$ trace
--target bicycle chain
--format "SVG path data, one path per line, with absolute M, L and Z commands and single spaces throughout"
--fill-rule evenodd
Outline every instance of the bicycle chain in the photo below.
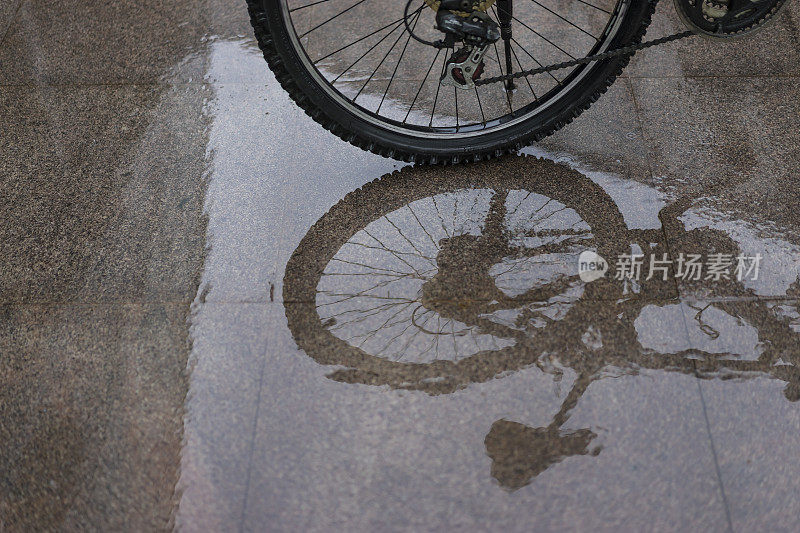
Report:
M 477 80 L 473 83 L 477 86 L 506 81 L 562 69 L 598 61 L 624 56 L 632 56 L 636 51 L 683 39 L 697 34 L 693 31 L 687 30 L 678 33 L 637 44 L 633 44 L 620 48 L 602 53 L 589 56 L 582 58 L 509 74 Z

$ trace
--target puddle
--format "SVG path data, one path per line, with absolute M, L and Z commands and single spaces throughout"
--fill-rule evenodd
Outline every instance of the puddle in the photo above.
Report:
M 526 529 L 533 515 L 541 529 L 592 528 L 601 522 L 631 529 L 718 527 L 725 519 L 719 476 L 735 471 L 745 452 L 730 452 L 730 439 L 717 440 L 719 455 L 712 453 L 710 434 L 732 423 L 740 433 L 769 432 L 762 443 L 780 443 L 777 458 L 755 457 L 765 474 L 779 473 L 800 450 L 794 445 L 800 387 L 797 354 L 800 314 L 792 299 L 680 298 L 674 279 L 616 280 L 613 259 L 622 253 L 676 254 L 667 241 L 705 229 L 716 230 L 717 240 L 692 239 L 694 247 L 713 252 L 712 244 L 766 257 L 761 278 L 736 285 L 749 296 L 796 297 L 798 250 L 776 225 L 743 220 L 717 206 L 676 198 L 672 190 L 594 169 L 569 156 L 532 148 L 495 162 L 439 168 L 413 168 L 363 152 L 332 137 L 294 106 L 276 83 L 250 39 L 210 39 L 174 67 L 179 79 L 197 70 L 205 81 L 195 133 L 207 138 L 203 176 L 205 226 L 202 268 L 184 275 L 198 286 L 187 322 L 153 312 L 125 341 L 162 339 L 155 325 L 168 322 L 178 330 L 178 347 L 153 343 L 121 359 L 112 377 L 139 393 L 139 371 L 157 354 L 189 351 L 188 391 L 174 386 L 183 406 L 133 394 L 122 400 L 155 408 L 120 430 L 122 455 L 147 460 L 133 451 L 147 436 L 156 456 L 169 457 L 150 417 L 181 425 L 180 459 L 178 484 L 177 529 L 303 529 L 390 529 L 406 523 L 409 529 Z M 137 209 L 148 196 L 147 149 L 132 151 L 130 179 L 121 196 L 122 215 L 104 238 L 125 232 L 143 213 Z M 50 334 L 65 341 L 65 362 L 47 372 L 88 372 L 69 322 L 60 316 Z M 63 418 L 43 414 L 39 438 L 71 439 L 83 414 L 65 408 Z M 606 276 L 588 282 L 578 276 L 578 258 L 588 250 L 613 262 Z M 78 487 L 88 480 L 67 467 L 52 483 Z M 166 117 L 177 94 L 170 88 L 153 109 Z M 138 314 L 131 312 L 113 322 L 110 339 Z M 78 443 L 64 461 L 85 462 L 88 454 Z M 152 150 L 161 138 L 148 131 L 142 136 Z M 96 316 L 87 314 L 85 330 L 95 333 Z M 142 274 L 152 280 L 164 277 L 155 267 Z M 153 483 L 173 489 L 167 474 Z
M 674 283 L 615 283 L 610 277 L 589 284 L 577 279 L 577 256 L 588 249 L 602 254 L 666 251 L 661 220 L 675 199 L 658 188 L 587 167 L 575 159 L 529 148 L 526 155 L 483 165 L 414 169 L 362 153 L 332 138 L 291 105 L 268 73 L 249 84 L 221 82 L 231 69 L 252 72 L 263 68 L 260 52 L 243 42 L 212 43 L 208 80 L 216 80 L 208 154 L 211 165 L 207 197 L 208 253 L 192 320 L 195 363 L 187 408 L 181 519 L 216 497 L 233 506 L 245 524 L 255 525 L 266 516 L 297 527 L 334 527 L 340 519 L 356 527 L 379 527 L 401 517 L 420 527 L 438 523 L 435 508 L 448 509 L 454 498 L 475 510 L 464 523 L 507 524 L 535 510 L 552 526 L 582 521 L 580 510 L 561 520 L 547 509 L 555 503 L 586 501 L 595 515 L 609 509 L 630 517 L 629 506 L 590 496 L 604 487 L 641 487 L 640 505 L 674 517 L 662 504 L 667 494 L 686 493 L 676 504 L 695 523 L 703 522 L 690 494 L 718 494 L 696 379 L 766 380 L 788 390 L 799 379 L 784 339 L 796 318 L 795 307 L 748 303 L 751 308 L 678 302 Z M 226 305 L 254 305 L 243 312 L 243 342 L 214 340 Z M 783 245 L 754 240 L 746 225 L 731 218 L 720 226 L 743 251 L 777 249 Z M 211 412 L 248 415 L 225 423 L 225 436 L 214 436 L 215 419 L 201 410 L 217 400 L 231 405 Z M 689 231 L 717 218 L 685 210 L 680 219 Z M 232 368 L 214 352 L 239 354 Z M 220 477 L 214 471 L 227 464 L 237 473 Z M 445 511 L 448 525 L 460 523 L 457 515 Z M 767 286 L 791 283 L 782 275 Z M 386 504 L 385 493 L 404 505 Z M 709 505 L 723 509 L 715 495 Z

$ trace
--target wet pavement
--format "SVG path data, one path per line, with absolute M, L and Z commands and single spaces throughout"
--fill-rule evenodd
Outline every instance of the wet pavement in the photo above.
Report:
M 521 154 L 486 163 L 443 168 L 412 167 L 365 153 L 333 137 L 296 108 L 278 86 L 254 44 L 243 4 L 218 0 L 113 2 L 11 0 L 0 6 L 0 437 L 0 531 L 73 529 L 312 530 L 797 530 L 800 459 L 800 312 L 800 198 L 795 181 L 800 156 L 797 5 L 791 4 L 772 27 L 749 40 L 719 45 L 697 39 L 642 53 L 603 98 L 571 125 Z M 576 278 L 579 251 L 591 249 L 608 259 L 624 253 L 763 255 L 758 279 L 652 279 L 639 283 L 607 277 L 590 283 Z M 671 4 L 661 2 L 649 36 L 679 30 Z

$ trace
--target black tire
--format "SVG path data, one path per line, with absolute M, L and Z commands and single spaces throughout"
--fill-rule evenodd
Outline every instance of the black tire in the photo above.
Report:
M 438 164 L 487 159 L 517 150 L 549 135 L 569 123 L 602 95 L 618 76 L 629 61 L 629 56 L 593 63 L 576 69 L 571 76 L 583 69 L 592 70 L 542 112 L 528 119 L 497 131 L 489 130 L 482 134 L 467 138 L 426 138 L 420 135 L 411 135 L 381 127 L 359 117 L 326 92 L 307 70 L 299 55 L 305 53 L 292 45 L 292 28 L 287 26 L 281 5 L 286 0 L 247 0 L 251 21 L 260 47 L 269 66 L 284 89 L 305 112 L 324 127 L 344 140 L 358 147 L 383 156 L 410 162 Z M 608 49 L 641 42 L 651 18 L 657 0 L 632 0 Z

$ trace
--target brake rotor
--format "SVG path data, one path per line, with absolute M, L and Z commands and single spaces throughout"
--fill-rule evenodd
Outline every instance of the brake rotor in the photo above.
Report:
M 744 36 L 761 28 L 786 4 L 786 0 L 674 0 L 677 13 L 686 25 L 692 30 L 702 36 L 713 39 L 728 39 L 733 37 Z

